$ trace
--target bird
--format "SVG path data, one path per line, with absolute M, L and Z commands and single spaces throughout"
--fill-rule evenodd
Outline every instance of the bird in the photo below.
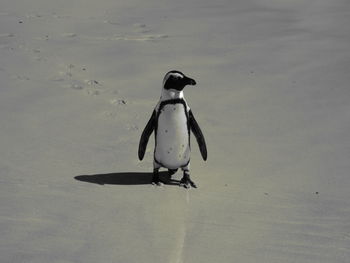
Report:
M 161 96 L 153 111 L 151 116 L 144 129 L 141 135 L 139 143 L 138 154 L 139 160 L 142 161 L 144 157 L 150 135 L 154 132 L 155 136 L 155 142 L 153 164 L 153 171 L 152 184 L 157 185 L 162 185 L 163 181 L 159 178 L 159 169 L 164 168 L 168 169 L 169 175 L 173 175 L 180 167 L 183 172 L 183 176 L 178 185 L 188 188 L 192 187 L 197 189 L 197 185 L 190 179 L 190 153 L 191 149 L 190 142 L 190 133 L 192 132 L 196 138 L 203 160 L 207 161 L 207 148 L 204 136 L 196 120 L 192 111 L 188 105 L 184 97 L 184 88 L 189 85 L 192 86 L 196 85 L 196 81 L 177 70 L 171 70 L 165 74 L 162 87 Z

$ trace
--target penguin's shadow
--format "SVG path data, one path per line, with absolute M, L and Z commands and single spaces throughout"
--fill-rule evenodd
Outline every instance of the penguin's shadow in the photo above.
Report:
M 138 185 L 151 184 L 152 180 L 153 173 L 139 172 L 121 172 L 119 173 L 96 174 L 90 175 L 82 175 L 76 176 L 73 178 L 79 181 L 103 185 L 107 184 L 112 185 Z M 162 171 L 164 172 L 159 172 L 160 179 L 167 185 L 179 185 L 180 181 L 171 178 L 171 175 L 166 171 Z

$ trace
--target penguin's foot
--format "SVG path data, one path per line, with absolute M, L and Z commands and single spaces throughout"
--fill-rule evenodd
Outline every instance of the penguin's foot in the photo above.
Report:
M 154 177 L 152 179 L 152 185 L 162 186 L 164 183 L 158 176 Z
M 164 184 L 165 183 L 161 181 L 159 175 L 159 168 L 154 168 L 153 173 L 152 181 L 152 185 L 155 185 L 160 186 Z
M 182 179 L 181 178 L 180 183 L 179 185 L 187 189 L 191 187 L 193 188 L 197 188 L 197 185 L 191 180 L 189 176 L 185 175 L 184 175 Z
M 164 183 L 162 181 L 158 180 L 159 181 L 152 181 L 152 185 L 158 186 L 162 186 Z

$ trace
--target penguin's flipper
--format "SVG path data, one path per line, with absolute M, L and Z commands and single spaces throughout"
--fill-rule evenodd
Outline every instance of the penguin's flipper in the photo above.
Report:
M 156 113 L 154 110 L 153 113 L 144 130 L 141 136 L 139 144 L 138 154 L 139 160 L 142 160 L 145 154 L 146 149 L 149 138 L 155 128 L 156 118 Z
M 190 109 L 189 114 L 189 121 L 190 127 L 197 140 L 199 147 L 203 160 L 207 161 L 207 149 L 205 139 L 199 126 L 193 115 L 192 111 Z

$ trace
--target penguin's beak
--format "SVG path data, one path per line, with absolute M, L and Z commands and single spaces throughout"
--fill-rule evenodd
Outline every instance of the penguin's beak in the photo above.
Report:
M 196 85 L 196 81 L 195 80 L 188 77 L 185 77 L 185 81 L 186 85 Z

